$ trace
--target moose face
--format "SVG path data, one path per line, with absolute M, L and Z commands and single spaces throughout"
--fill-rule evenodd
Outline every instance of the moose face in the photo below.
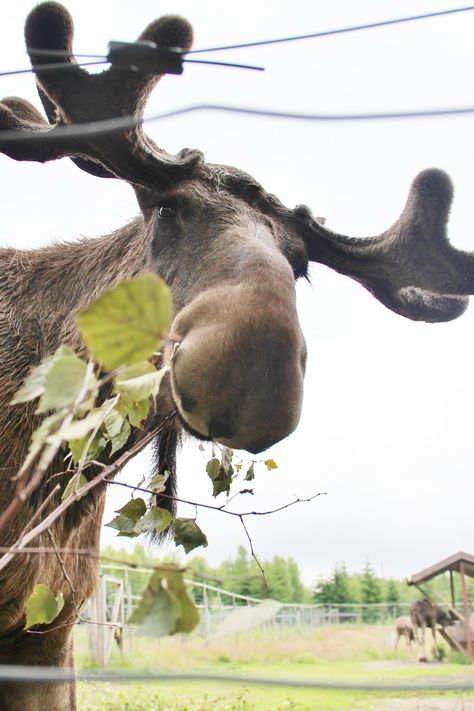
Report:
M 306 207 L 287 209 L 248 175 L 233 168 L 205 163 L 201 152 L 185 149 L 173 157 L 160 148 L 144 133 L 141 121 L 146 101 L 161 75 L 129 67 L 112 67 L 101 74 L 90 75 L 75 63 L 72 48 L 73 24 L 68 12 L 55 1 L 38 5 L 27 18 L 25 32 L 28 50 L 35 65 L 39 92 L 49 123 L 30 103 L 12 96 L 0 102 L 0 129 L 11 129 L 0 141 L 0 150 L 17 160 L 47 161 L 70 156 L 80 168 L 100 177 L 115 177 L 129 182 L 135 189 L 145 219 L 139 233 L 149 248 L 152 267 L 172 288 L 175 312 L 166 353 L 172 357 L 170 391 L 184 425 L 196 435 L 256 453 L 291 433 L 300 414 L 305 350 L 295 308 L 294 278 L 305 274 L 308 260 L 322 263 L 359 282 L 389 309 L 410 319 L 434 322 L 457 318 L 466 308 L 469 294 L 474 293 L 474 255 L 451 247 L 446 228 L 452 196 L 450 177 L 436 169 L 425 170 L 415 178 L 405 208 L 395 224 L 376 238 L 354 239 L 331 232 L 313 218 Z M 192 46 L 192 29 L 185 19 L 166 16 L 151 23 L 139 37 L 162 47 L 181 47 L 184 53 Z M 112 136 L 73 125 L 126 116 L 133 118 L 132 129 L 115 130 Z M 42 65 L 57 61 L 70 64 L 69 72 L 42 70 Z
M 197 437 L 215 440 L 228 446 L 257 453 L 290 434 L 298 423 L 301 407 L 306 350 L 296 311 L 294 278 L 305 270 L 307 262 L 302 239 L 291 239 L 281 223 L 265 214 L 263 204 L 259 205 L 258 192 L 263 190 L 245 174 L 232 171 L 231 191 L 225 187 L 226 171 L 222 168 L 208 168 L 198 178 L 180 181 L 173 189 L 156 193 L 137 191 L 151 235 L 153 269 L 171 286 L 175 313 L 169 336 L 167 357 L 173 353 L 170 380 L 172 396 L 184 426 Z

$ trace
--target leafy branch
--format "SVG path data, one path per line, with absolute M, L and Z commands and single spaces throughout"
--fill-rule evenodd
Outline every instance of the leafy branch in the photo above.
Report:
M 171 301 L 168 288 L 156 275 L 146 274 L 134 279 L 126 280 L 104 294 L 77 317 L 79 331 L 91 358 L 86 362 L 64 344 L 31 371 L 11 404 L 24 404 L 37 400 L 35 413 L 42 421 L 33 433 L 26 459 L 15 477 L 15 493 L 10 503 L 0 516 L 1 531 L 47 477 L 50 483 L 56 477 L 61 477 L 33 515 L 13 545 L 1 549 L 0 572 L 18 555 L 24 553 L 54 553 L 70 590 L 75 608 L 74 586 L 65 568 L 62 554 L 101 556 L 90 551 L 61 548 L 55 540 L 51 527 L 69 508 L 99 485 L 114 484 L 153 495 L 148 503 L 142 498 L 131 498 L 107 525 L 117 530 L 119 536 L 133 537 L 152 531 L 159 534 L 172 526 L 176 545 L 182 545 L 186 553 L 208 544 L 206 536 L 193 517 L 172 519 L 170 512 L 157 504 L 161 500 L 173 500 L 193 506 L 196 512 L 201 507 L 239 518 L 266 587 L 265 572 L 256 555 L 245 517 L 273 514 L 297 503 L 314 500 L 319 495 L 293 501 L 270 511 L 236 512 L 226 508 L 237 496 L 254 493 L 252 488 L 244 488 L 229 497 L 231 486 L 242 477 L 245 483 L 255 480 L 255 467 L 263 464 L 269 472 L 278 466 L 273 459 L 247 461 L 225 446 L 213 445 L 213 455 L 206 466 L 215 498 L 225 492 L 229 498 L 219 506 L 189 501 L 166 494 L 167 471 L 153 477 L 147 489 L 113 481 L 114 474 L 162 432 L 172 425 L 176 412 L 160 417 L 158 426 L 146 431 L 143 424 L 155 407 L 162 380 L 170 365 L 163 365 L 157 352 L 168 329 L 171 312 Z M 175 568 L 166 569 L 157 567 L 150 581 L 149 598 L 158 599 L 173 621 L 166 629 L 169 634 L 179 631 L 189 631 L 197 623 L 181 578 L 182 571 Z M 49 623 L 59 614 L 64 603 L 61 590 L 55 594 L 39 583 L 27 603 L 27 626 Z M 31 542 L 46 531 L 53 547 L 31 547 Z M 67 465 L 64 471 L 51 473 L 51 468 L 62 452 Z M 61 502 L 41 518 L 62 488 Z M 217 447 L 221 457 L 214 456 Z

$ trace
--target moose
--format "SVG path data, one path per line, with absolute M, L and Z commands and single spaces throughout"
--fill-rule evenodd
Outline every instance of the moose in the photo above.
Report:
M 427 661 L 426 644 L 426 628 L 430 627 L 432 634 L 437 657 L 439 657 L 439 650 L 436 638 L 436 629 L 438 625 L 445 627 L 451 625 L 456 618 L 446 612 L 428 599 L 424 599 L 413 602 L 410 607 L 410 618 L 414 634 L 414 639 L 421 647 L 421 651 L 420 661 Z
M 397 649 L 401 638 L 403 637 L 405 639 L 408 649 L 411 649 L 411 643 L 415 641 L 415 634 L 414 629 L 411 618 L 408 616 L 401 616 L 396 619 L 394 624 L 395 628 L 396 636 L 395 649 Z
M 186 149 L 174 156 L 157 146 L 145 133 L 140 122 L 147 98 L 162 75 L 119 66 L 91 76 L 77 65 L 72 52 L 73 26 L 69 12 L 56 2 L 44 2 L 32 10 L 25 23 L 26 44 L 35 68 L 39 94 L 47 119 L 28 101 L 10 96 L 0 103 L 0 150 L 13 160 L 45 162 L 68 157 L 81 169 L 98 177 L 124 179 L 134 190 L 142 216 L 105 237 L 31 251 L 0 249 L 0 511 L 7 508 L 15 493 L 15 476 L 26 457 L 32 431 L 41 423 L 31 403 L 13 406 L 10 402 L 31 368 L 64 343 L 86 357 L 74 316 L 110 287 L 130 277 L 153 271 L 170 286 L 173 302 L 173 319 L 163 347 L 163 360 L 172 360 L 169 374 L 161 385 L 157 406 L 144 425 L 150 432 L 163 423 L 154 443 L 154 474 L 175 470 L 176 453 L 181 437 L 188 435 L 258 454 L 296 429 L 301 409 L 306 350 L 296 311 L 295 282 L 306 275 L 309 262 L 321 263 L 357 281 L 385 306 L 404 317 L 433 323 L 460 317 L 474 288 L 474 256 L 450 246 L 445 229 L 453 191 L 449 177 L 439 169 L 427 169 L 414 179 L 404 211 L 394 225 L 377 237 L 358 239 L 331 232 L 303 205 L 290 210 L 241 169 L 206 162 L 199 151 Z M 34 541 L 40 550 L 51 544 L 70 551 L 59 558 L 49 552 L 17 555 L 0 574 L 0 664 L 44 665 L 73 668 L 72 627 L 79 607 L 92 594 L 97 576 L 97 562 L 74 554 L 73 549 L 98 550 L 106 484 L 92 489 Z M 1 684 L 0 707 L 5 710 L 37 711 L 46 704 L 52 711 L 76 709 L 73 683 Z M 21 502 L 12 520 L 0 530 L 0 544 L 3 550 L 14 543 L 36 515 L 45 516 L 59 504 L 51 478 L 63 464 L 57 457 L 32 496 Z M 65 605 L 53 624 L 25 632 L 25 603 L 38 582 L 63 593 Z M 152 22 L 139 37 L 163 48 L 178 47 L 187 52 L 192 45 L 192 29 L 185 19 L 169 15 Z M 66 132 L 68 128 L 126 116 L 136 119 L 136 125 L 104 136 L 88 131 Z M 69 63 L 69 70 L 47 71 L 42 64 Z M 174 495 L 176 477 L 167 479 L 167 494 Z

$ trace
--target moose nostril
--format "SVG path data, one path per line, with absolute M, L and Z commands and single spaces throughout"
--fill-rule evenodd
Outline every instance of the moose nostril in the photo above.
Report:
M 190 413 L 194 410 L 197 404 L 197 402 L 194 398 L 190 396 L 185 393 L 184 393 L 180 395 L 181 408 L 182 407 L 184 411 L 186 411 Z
M 233 428 L 227 423 L 217 419 L 210 420 L 208 425 L 209 429 L 209 438 L 230 438 L 234 436 L 235 432 Z

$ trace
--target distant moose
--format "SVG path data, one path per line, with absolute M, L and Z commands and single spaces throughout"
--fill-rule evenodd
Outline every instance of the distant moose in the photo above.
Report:
M 58 3 L 47 2 L 36 7 L 26 19 L 26 45 L 36 68 L 38 89 L 48 121 L 27 101 L 11 96 L 0 104 L 0 150 L 14 160 L 44 162 L 69 156 L 81 169 L 100 177 L 115 177 L 129 182 L 135 192 L 142 215 L 109 236 L 31 251 L 0 250 L 0 499 L 5 510 L 15 493 L 14 476 L 26 457 L 31 433 L 40 424 L 31 407 L 9 404 L 30 369 L 64 342 L 85 356 L 74 315 L 122 279 L 152 271 L 161 276 L 171 288 L 175 310 L 162 357 L 175 353 L 169 377 L 162 384 L 155 413 L 145 424 L 150 432 L 160 421 L 167 422 L 156 442 L 154 472 L 174 471 L 176 447 L 183 433 L 257 454 L 290 434 L 299 422 L 307 350 L 296 312 L 295 281 L 306 275 L 309 261 L 322 263 L 359 282 L 388 308 L 410 319 L 437 322 L 453 319 L 463 313 L 474 287 L 474 256 L 451 247 L 445 234 L 453 187 L 446 174 L 433 168 L 416 176 L 400 219 L 384 233 L 373 238 L 355 239 L 331 232 L 313 218 L 307 206 L 288 209 L 246 173 L 233 167 L 206 163 L 200 151 L 185 149 L 173 157 L 146 136 L 141 125 L 105 137 L 83 131 L 79 137 L 65 134 L 62 128 L 125 116 L 141 118 L 147 98 L 161 76 L 113 67 L 93 76 L 76 65 L 72 52 L 73 25 L 69 13 Z M 59 558 L 49 552 L 17 556 L 0 574 L 0 663 L 73 667 L 72 624 L 77 617 L 70 587 L 74 587 L 78 607 L 92 594 L 97 576 L 97 563 L 66 552 Z M 35 541 L 36 546 L 97 550 L 106 486 L 95 488 Z M 0 684 L 0 708 L 4 711 L 64 711 L 76 708 L 74 684 L 12 684 Z M 0 546 L 10 547 L 35 516 L 45 516 L 59 504 L 60 493 L 47 499 L 54 485 L 48 475 L 32 497 L 22 502 L 11 522 L 0 533 Z M 64 594 L 65 606 L 53 624 L 25 632 L 25 602 L 38 582 Z M 164 17 L 150 24 L 140 37 L 163 47 L 191 48 L 192 31 L 187 21 L 177 17 Z M 50 71 L 37 65 L 69 62 L 70 71 Z M 60 471 L 62 461 L 53 461 L 48 474 Z M 54 50 L 49 56 L 34 50 Z M 167 493 L 175 491 L 173 477 Z
M 411 645 L 415 640 L 415 636 L 413 624 L 411 618 L 408 616 L 400 616 L 395 621 L 395 630 L 396 636 L 395 649 L 397 649 L 401 638 L 404 638 L 407 645 L 409 649 L 411 649 Z
M 436 636 L 436 631 L 438 626 L 445 627 L 452 625 L 457 618 L 451 614 L 446 613 L 443 609 L 429 600 L 425 598 L 414 602 L 410 605 L 410 619 L 412 624 L 415 640 L 421 647 L 421 652 L 420 661 L 427 661 L 428 657 L 426 649 L 426 629 L 430 627 L 432 634 L 436 657 L 440 659 L 440 654 Z

